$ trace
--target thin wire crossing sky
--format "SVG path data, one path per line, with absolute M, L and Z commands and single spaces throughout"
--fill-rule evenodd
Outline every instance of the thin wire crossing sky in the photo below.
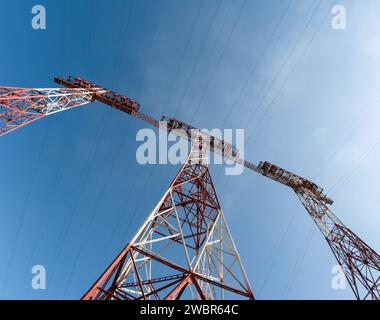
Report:
M 54 76 L 78 76 L 136 99 L 144 112 L 158 119 L 163 115 L 175 117 L 200 128 L 245 129 L 245 157 L 252 162 L 269 161 L 316 182 L 334 199 L 333 211 L 349 227 L 378 252 L 380 248 L 378 204 L 380 169 L 378 165 L 380 132 L 377 119 L 380 115 L 378 89 L 380 83 L 379 2 L 375 0 L 358 1 L 342 0 L 347 13 L 346 30 L 336 30 L 331 26 L 333 1 L 301 0 L 266 1 L 242 0 L 196 0 L 192 1 L 114 0 L 41 1 L 46 9 L 46 30 L 34 30 L 31 25 L 33 1 L 6 1 L 2 2 L 0 24 L 3 31 L 0 80 L 2 86 L 45 88 L 55 87 Z M 56 114 L 31 124 L 0 139 L 2 219 L 0 235 L 0 297 L 4 299 L 79 299 L 127 243 L 164 193 L 180 167 L 176 165 L 139 165 L 136 161 L 136 133 L 147 125 L 121 112 L 96 103 Z M 291 190 L 245 169 L 241 176 L 225 176 L 223 166 L 213 165 L 210 170 L 227 220 L 257 299 L 353 299 L 352 290 L 333 290 L 332 283 L 336 262 L 324 239 Z M 33 265 L 44 265 L 47 276 L 47 290 L 34 290 L 31 285 Z

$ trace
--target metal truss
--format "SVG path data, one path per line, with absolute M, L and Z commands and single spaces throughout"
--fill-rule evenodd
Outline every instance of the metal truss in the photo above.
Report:
M 76 107 L 87 104 L 93 101 L 94 90 L 90 91 L 83 89 L 55 88 L 32 89 L 26 88 L 0 87 L 0 136 L 4 135 L 48 115 Z M 96 91 L 101 92 L 100 89 Z
M 302 203 L 326 239 L 334 255 L 342 269 L 357 299 L 362 300 L 380 300 L 380 256 L 355 234 L 340 221 L 328 208 L 328 207 L 309 190 L 305 188 L 298 189 L 300 190 L 295 190 Z
M 186 162 L 181 169 L 167 191 L 130 242 L 84 296 L 84 300 L 97 299 L 144 299 L 148 300 L 199 299 L 254 299 L 253 293 L 218 200 L 208 168 L 205 153 L 201 140 L 197 139 L 194 144 Z
M 257 165 L 241 158 L 237 149 L 231 144 L 201 131 L 177 119 L 162 117 L 167 123 L 166 131 L 175 133 L 192 142 L 193 147 L 186 162 L 169 188 L 136 235 L 83 298 L 88 299 L 177 299 L 181 298 L 220 299 L 238 296 L 255 299 L 246 276 L 219 203 L 208 168 L 205 150 L 211 150 L 237 163 L 266 177 L 293 189 L 323 234 L 341 267 L 357 299 L 380 299 L 380 256 L 340 221 L 328 208 L 333 202 L 317 184 L 269 162 L 261 162 Z M 81 78 L 71 77 L 64 79 L 56 76 L 55 82 L 67 88 L 53 89 L 31 89 L 7 87 L 0 87 L 0 136 L 4 135 L 34 121 L 51 114 L 97 101 L 117 109 L 154 126 L 159 127 L 159 121 L 140 112 L 140 105 L 134 100 Z M 193 129 L 198 133 L 194 136 L 190 134 Z

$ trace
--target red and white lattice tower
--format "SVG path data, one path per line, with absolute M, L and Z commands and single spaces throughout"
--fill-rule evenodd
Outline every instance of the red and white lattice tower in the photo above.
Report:
M 209 172 L 206 152 L 200 138 L 195 140 L 187 160 L 162 198 L 133 238 L 82 298 L 86 300 L 95 299 L 129 299 L 164 300 L 187 299 L 254 299 L 253 293 L 223 213 Z
M 261 162 L 255 170 L 267 177 L 286 185 L 293 189 L 301 201 L 303 205 L 323 235 L 332 251 L 357 299 L 364 300 L 380 300 L 380 255 L 375 251 L 352 231 L 327 207 L 334 202 L 322 192 L 324 191 L 315 184 L 288 171 L 268 162 Z
M 89 90 L 77 88 L 73 89 L 69 88 L 52 88 L 34 89 L 26 88 L 0 87 L 0 136 L 4 135 L 48 115 L 76 107 L 87 104 L 93 101 L 95 92 L 102 93 L 101 89 L 96 89 Z
M 380 255 L 376 252 L 337 218 L 320 199 L 316 198 L 310 190 L 301 188 L 296 192 L 302 203 L 322 233 L 342 269 L 347 280 L 357 300 L 380 300 Z

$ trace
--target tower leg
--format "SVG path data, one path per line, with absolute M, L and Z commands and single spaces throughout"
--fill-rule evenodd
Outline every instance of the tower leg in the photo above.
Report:
M 353 291 L 356 298 L 360 300 L 380 300 L 380 256 L 374 250 L 342 223 L 328 208 L 325 204 L 318 199 L 308 189 L 302 189 L 296 192 L 304 206 L 324 236 L 343 271 L 348 282 Z
M 144 300 L 203 299 L 235 299 L 239 298 L 254 299 L 251 287 L 224 216 L 210 175 L 204 150 L 200 139 L 196 139 L 187 160 L 162 198 L 148 217 L 131 241 L 82 298 L 86 300 L 93 299 L 140 299 Z

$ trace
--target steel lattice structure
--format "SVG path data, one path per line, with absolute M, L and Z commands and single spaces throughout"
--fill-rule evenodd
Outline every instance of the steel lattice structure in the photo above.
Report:
M 375 300 L 380 300 L 380 256 L 355 234 L 340 221 L 328 208 L 323 202 L 318 199 L 308 190 L 303 188 L 296 191 L 297 195 L 308 212 L 322 233 L 326 240 L 343 271 L 357 299 L 364 300 L 370 299 Z
M 4 135 L 48 115 L 76 107 L 87 104 L 93 101 L 94 92 L 83 89 L 54 88 L 34 89 L 22 88 L 4 87 L 0 87 L 0 136 Z
M 194 287 L 192 297 L 205 298 L 222 298 L 222 293 L 228 292 L 253 299 L 253 295 L 220 207 L 207 166 L 202 161 L 195 165 L 195 156 L 193 151 L 165 195 L 132 241 L 117 258 L 84 297 L 85 299 L 96 298 L 108 299 L 125 298 L 181 298 L 187 288 Z M 222 155 L 226 158 L 294 190 L 309 214 L 321 231 L 343 271 L 357 299 L 380 299 L 380 256 L 338 219 L 327 206 L 333 204 L 333 200 L 326 196 L 318 185 L 293 173 L 268 162 L 261 162 L 257 165 L 239 157 L 239 151 L 232 144 L 203 132 L 177 119 L 164 117 L 161 119 L 166 122 L 165 130 L 175 133 L 197 145 L 201 142 L 202 147 Z M 140 112 L 140 106 L 136 101 L 83 79 L 70 77 L 66 79 L 56 77 L 54 81 L 67 88 L 57 89 L 31 89 L 0 87 L 0 136 L 12 131 L 47 115 L 82 105 L 97 100 L 154 126 L 159 127 L 159 121 Z M 215 277 L 216 263 L 217 251 L 226 253 L 226 243 L 235 264 L 240 266 L 240 274 L 243 278 L 230 286 L 224 281 L 226 273 L 218 273 Z M 180 263 L 150 250 L 150 246 L 161 244 L 166 240 L 171 246 L 182 246 L 185 254 Z M 147 274 L 144 279 L 138 269 L 152 270 L 152 263 L 157 263 L 178 273 Z M 161 296 L 171 288 L 178 288 L 171 295 Z M 224 234 L 223 249 L 216 247 Z M 161 240 L 152 239 L 161 232 Z M 220 289 L 219 295 L 214 291 L 215 287 Z M 192 130 L 196 131 L 197 135 L 189 134 Z M 196 198 L 197 207 L 193 206 Z M 209 269 L 211 264 L 215 270 Z
M 82 299 L 142 299 L 163 300 L 186 299 L 212 299 L 243 298 L 254 299 L 250 284 L 244 270 L 238 253 L 218 200 L 208 168 L 205 150 L 198 138 L 194 143 L 188 158 L 169 188 L 132 240 L 86 294 Z

